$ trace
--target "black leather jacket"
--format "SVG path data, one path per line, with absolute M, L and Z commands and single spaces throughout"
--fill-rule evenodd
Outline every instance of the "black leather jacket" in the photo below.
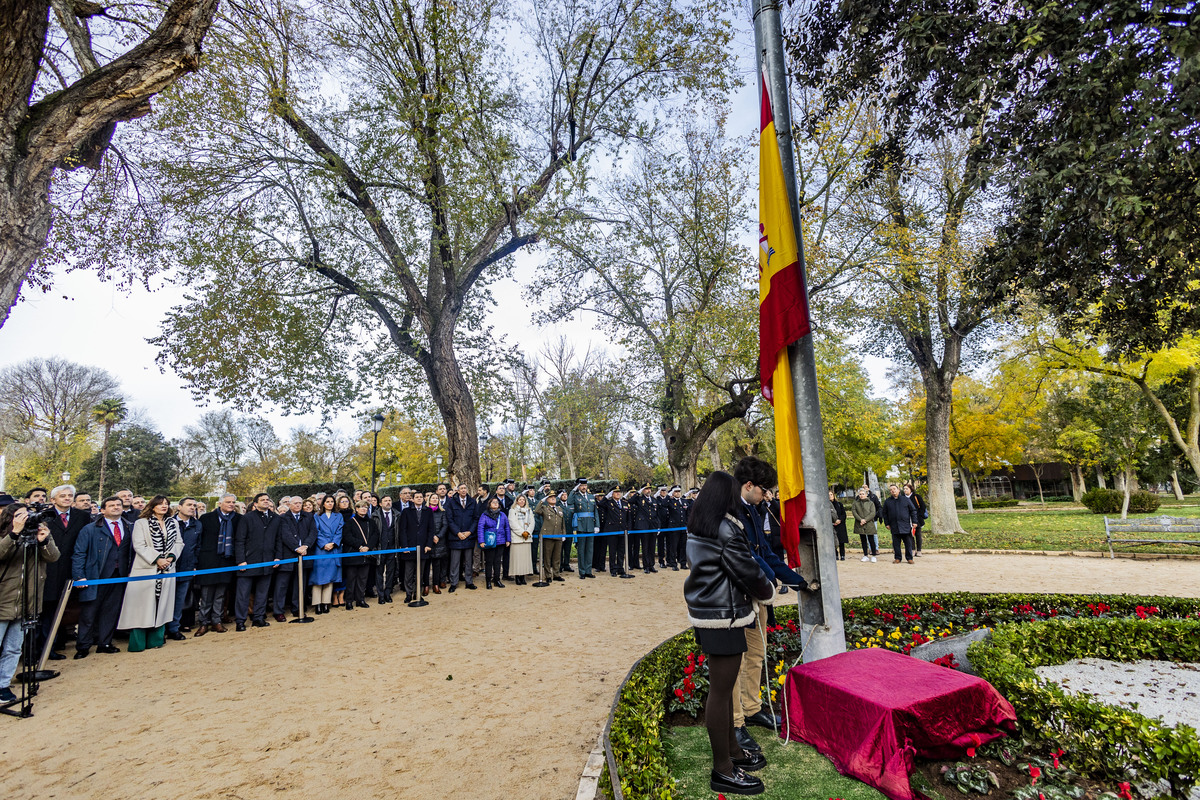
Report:
M 720 523 L 717 539 L 703 538 L 688 531 L 686 553 L 692 567 L 685 581 L 684 592 L 690 621 L 694 626 L 704 628 L 734 628 L 749 625 L 756 619 L 752 599 L 767 602 L 775 596 L 774 587 L 755 559 L 739 521 L 729 515 Z

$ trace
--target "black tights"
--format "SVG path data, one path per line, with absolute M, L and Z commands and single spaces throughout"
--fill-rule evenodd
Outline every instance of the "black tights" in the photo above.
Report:
M 745 755 L 735 736 L 733 724 L 733 697 L 743 654 L 729 655 L 708 655 L 710 687 L 705 709 L 705 721 L 713 757 L 713 769 L 723 775 L 731 776 L 733 767 L 731 758 Z

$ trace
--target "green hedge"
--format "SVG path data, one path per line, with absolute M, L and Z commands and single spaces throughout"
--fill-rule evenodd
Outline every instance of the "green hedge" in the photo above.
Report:
M 626 800 L 672 800 L 679 796 L 666 764 L 661 735 L 669 688 L 682 678 L 687 654 L 697 648 L 690 628 L 656 647 L 640 660 L 631 671 L 628 681 L 620 689 L 607 741 Z M 1185 618 L 1200 615 L 1200 598 L 1111 595 L 946 592 L 907 595 L 882 595 L 845 599 L 841 603 L 847 629 L 857 619 L 875 617 L 874 610 L 896 616 L 893 625 L 905 626 L 904 608 L 929 610 L 935 602 L 948 609 L 973 608 L 973 617 L 998 625 L 995 631 L 1026 631 L 1028 625 L 1006 625 L 1005 621 L 1026 621 L 1029 616 L 1016 616 L 1014 607 L 1045 614 L 1069 609 L 1088 614 L 1088 604 L 1104 603 L 1107 614 L 1136 614 L 1138 607 L 1155 606 L 1159 615 L 1146 622 L 1187 622 L 1183 620 L 1164 620 L 1159 617 Z M 774 611 L 778 625 L 796 619 L 796 606 L 783 606 Z M 606 797 L 613 798 L 610 781 L 602 780 L 601 785 Z M 1079 621 L 1101 625 L 1121 621 L 1111 619 Z M 1200 646 L 1200 632 L 1193 635 L 1194 645 Z M 1014 701 L 1020 715 L 1023 709 Z
M 1187 619 L 1055 619 L 995 629 L 990 640 L 972 644 L 967 652 L 978 674 L 993 684 L 1016 708 L 1025 735 L 1052 748 L 1063 747 L 1071 754 L 1072 764 L 1081 774 L 1112 782 L 1132 780 L 1128 765 L 1136 765 L 1137 780 L 1167 780 L 1173 797 L 1184 800 L 1200 776 L 1200 740 L 1191 726 L 1169 727 L 1125 708 L 1097 702 L 1086 696 L 1067 693 L 1056 683 L 1038 678 L 1033 667 L 1062 664 L 1076 658 L 1094 657 L 1124 662 L 1145 659 L 1185 662 L 1200 662 L 1200 621 Z
M 307 483 L 274 485 L 267 488 L 266 493 L 277 503 L 280 498 L 286 496 L 298 496 L 306 498 L 318 493 L 332 494 L 339 490 L 344 491 L 352 495 L 355 487 L 351 481 L 337 482 Z
M 1095 514 L 1115 514 L 1120 512 L 1124 501 L 1123 492 L 1110 489 L 1093 488 L 1082 495 L 1081 500 L 1082 504 Z M 1130 495 L 1129 513 L 1150 513 L 1158 510 L 1162 502 L 1157 494 L 1146 491 L 1138 491 Z
M 983 498 L 972 498 L 972 507 L 976 509 L 982 509 L 1012 507 L 1019 505 L 1019 501 L 1008 494 L 1002 496 Z M 967 502 L 965 497 L 956 497 L 956 507 L 960 509 L 967 509 Z

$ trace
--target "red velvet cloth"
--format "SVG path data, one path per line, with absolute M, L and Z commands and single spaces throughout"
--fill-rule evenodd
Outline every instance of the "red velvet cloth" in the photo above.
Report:
M 871 648 L 847 652 L 790 669 L 785 688 L 784 725 L 791 738 L 807 741 L 828 757 L 840 772 L 877 788 L 893 800 L 916 800 L 908 779 L 915 756 L 934 759 L 962 758 L 967 747 L 978 746 L 1015 728 L 1016 717 L 1013 707 L 985 680 L 885 649 Z

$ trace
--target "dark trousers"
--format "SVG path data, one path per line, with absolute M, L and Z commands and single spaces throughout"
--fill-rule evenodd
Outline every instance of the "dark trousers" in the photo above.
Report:
M 596 536 L 592 537 L 593 545 L 592 561 L 591 562 L 593 570 L 604 571 L 606 562 L 606 556 L 608 549 L 608 536 Z
M 617 533 L 607 537 L 609 553 L 609 560 L 610 572 L 613 576 L 625 573 L 625 533 Z
M 124 596 L 126 583 L 96 586 L 97 596 L 94 600 L 81 602 L 76 648 L 81 651 L 87 650 L 94 645 L 106 646 L 112 643 Z M 115 575 L 108 577 L 120 577 Z
M 532 544 L 531 553 L 533 562 L 536 567 L 539 563 L 538 559 L 539 551 L 540 529 L 536 530 L 531 540 Z
M 346 587 L 344 598 L 347 605 L 360 602 L 364 602 L 370 564 L 343 564 L 343 579 Z
M 913 559 L 914 537 L 912 533 L 905 533 L 901 534 L 893 534 L 892 538 L 894 558 L 898 560 L 901 558 L 901 543 L 903 543 L 904 551 L 904 558 L 910 561 Z
M 403 561 L 403 584 L 405 591 L 407 597 L 412 598 L 419 596 L 419 590 L 417 568 L 417 563 L 415 558 Z
M 395 575 L 397 559 L 394 554 L 393 555 L 379 556 L 380 560 L 376 568 L 376 592 L 380 598 L 390 599 L 395 580 Z
M 629 531 L 627 537 L 628 559 L 628 569 L 639 569 L 641 565 L 640 549 L 641 551 L 642 538 L 639 532 L 635 531 Z M 619 545 L 623 550 L 627 546 L 623 543 Z
M 200 587 L 200 597 L 198 605 L 198 625 L 215 625 L 220 622 L 225 608 L 226 583 L 214 585 L 207 585 Z
M 305 586 L 302 575 L 299 581 L 292 580 L 295 576 L 295 569 L 287 571 L 281 570 L 275 570 L 273 589 L 273 609 L 275 614 L 283 614 L 288 607 L 296 614 L 299 610 L 299 595 L 295 587 Z
M 668 559 L 667 534 L 659 530 L 656 537 L 657 547 L 657 555 L 659 564 L 665 566 Z
M 422 558 L 422 585 L 426 586 L 439 585 L 446 581 L 448 555 L 436 558 Z
M 923 524 L 918 524 L 918 525 L 915 531 L 915 542 L 916 546 L 915 549 L 918 553 L 923 551 Z
M 449 574 L 448 582 L 452 585 L 457 585 L 461 575 L 467 585 L 473 585 L 472 571 L 473 549 L 452 549 L 450 551 Z
M 234 615 L 236 622 L 243 623 L 248 619 L 251 593 L 254 598 L 253 620 L 264 620 L 267 612 L 267 601 L 270 594 L 270 587 L 272 576 L 269 572 L 265 575 L 251 576 L 237 576 L 237 582 Z
M 376 591 L 377 582 L 377 565 L 375 561 L 369 561 L 366 579 L 367 583 L 367 596 L 373 596 L 379 593 Z
M 174 633 L 179 632 L 181 625 L 181 620 L 187 605 L 188 594 L 192 581 L 189 577 L 184 579 L 177 579 L 175 583 L 175 593 L 173 617 L 172 621 L 166 624 L 167 633 Z
M 510 579 L 509 571 L 510 561 L 510 547 L 504 547 L 502 548 L 498 548 L 501 554 L 502 572 L 504 579 Z
M 871 537 L 865 534 L 859 534 L 864 558 L 871 555 L 872 546 Z
M 659 535 L 657 531 L 643 531 L 639 537 L 642 543 L 643 559 L 643 568 L 647 571 L 654 567 L 655 561 L 655 549 L 657 540 Z
M 508 548 L 498 548 L 484 548 L 485 576 L 486 581 L 489 585 L 501 581 L 501 563 L 503 558 L 501 550 L 507 551 Z
M 567 537 L 563 542 L 562 556 L 560 566 L 561 571 L 566 571 L 570 569 L 570 562 L 573 542 L 573 538 Z
M 681 567 L 687 565 L 686 546 L 686 530 L 672 531 L 667 533 L 668 551 L 668 563 L 673 566 L 677 565 Z

